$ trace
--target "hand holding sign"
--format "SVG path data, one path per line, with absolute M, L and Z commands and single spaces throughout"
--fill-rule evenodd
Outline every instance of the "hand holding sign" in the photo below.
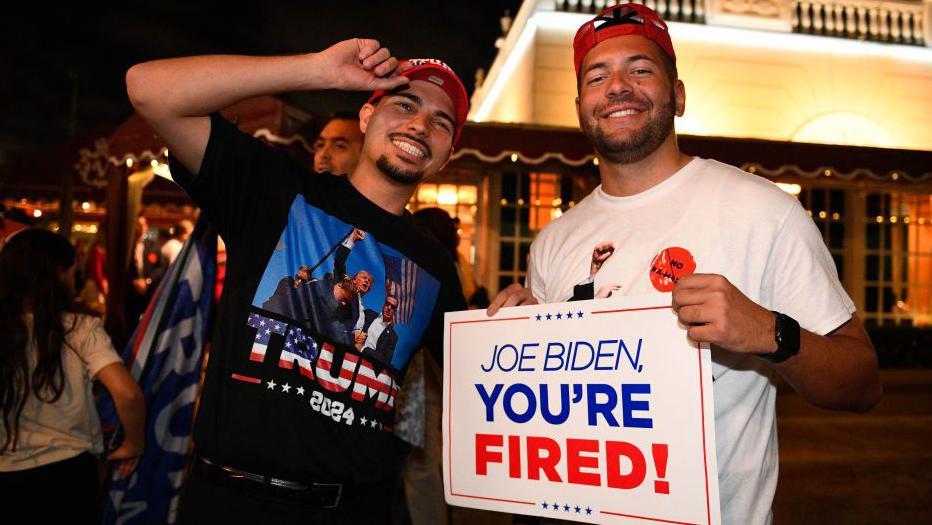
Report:
M 516 283 L 514 283 L 500 291 L 492 301 L 487 309 L 487 315 L 490 317 L 494 316 L 501 308 L 515 306 L 537 304 L 537 299 L 533 296 L 530 289 Z
M 673 291 L 672 307 L 680 322 L 688 326 L 688 336 L 695 341 L 712 344 L 733 352 L 757 354 L 776 351 L 776 344 L 774 334 L 775 314 L 752 301 L 723 276 L 712 274 L 693 274 L 680 277 Z

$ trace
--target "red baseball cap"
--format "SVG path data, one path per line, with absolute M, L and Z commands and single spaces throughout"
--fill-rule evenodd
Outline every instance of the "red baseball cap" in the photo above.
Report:
M 628 35 L 640 35 L 654 42 L 676 63 L 676 58 L 667 25 L 656 12 L 641 4 L 633 3 L 625 3 L 606 8 L 597 16 L 584 24 L 578 29 L 573 42 L 575 71 L 578 79 L 583 60 L 588 52 L 600 42 L 616 37 Z
M 455 114 L 455 127 L 453 139 L 453 144 L 456 144 L 460 136 L 462 128 L 466 120 L 469 105 L 467 92 L 462 82 L 451 68 L 439 59 L 411 59 L 400 61 L 399 66 L 409 64 L 413 66 L 399 74 L 413 80 L 420 80 L 430 82 L 440 87 L 450 98 L 454 104 Z M 373 103 L 388 93 L 386 90 L 377 90 L 370 97 L 367 103 Z

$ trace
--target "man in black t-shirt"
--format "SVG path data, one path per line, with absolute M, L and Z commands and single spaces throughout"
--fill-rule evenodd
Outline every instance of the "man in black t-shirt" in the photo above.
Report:
M 177 522 L 332 523 L 383 523 L 388 521 L 392 485 L 398 477 L 403 447 L 393 433 L 395 400 L 410 356 L 423 344 L 442 362 L 443 312 L 466 308 L 452 258 L 418 226 L 404 208 L 421 180 L 436 175 L 448 160 L 466 117 L 468 102 L 462 83 L 444 63 L 434 60 L 414 60 L 401 64 L 374 40 L 352 39 L 318 53 L 286 57 L 207 56 L 154 61 L 133 66 L 127 73 L 128 94 L 135 108 L 170 146 L 172 174 L 218 229 L 228 248 L 227 274 L 194 432 L 197 459 L 183 495 Z M 315 176 L 281 152 L 239 131 L 216 111 L 249 97 L 289 91 L 330 88 L 375 91 L 359 113 L 365 140 L 357 167 L 345 177 Z M 379 364 L 355 347 L 353 308 L 376 309 L 390 296 L 398 301 L 391 320 L 393 351 Z M 360 301 L 351 276 L 368 275 L 369 288 Z M 309 294 L 281 308 L 273 298 L 281 287 L 283 296 Z M 335 254 L 357 229 L 351 252 L 340 250 L 339 271 Z M 291 278 L 302 265 L 309 269 Z

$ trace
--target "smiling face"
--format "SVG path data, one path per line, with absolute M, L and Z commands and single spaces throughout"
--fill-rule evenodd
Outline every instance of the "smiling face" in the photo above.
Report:
M 586 56 L 581 66 L 580 93 L 577 103 L 577 110 L 581 128 L 601 156 L 610 162 L 628 164 L 640 161 L 655 151 L 667 140 L 675 140 L 673 133 L 674 116 L 682 115 L 685 103 L 685 95 L 682 81 L 670 79 L 671 68 L 665 66 L 663 53 L 656 44 L 641 36 L 629 35 L 605 40 L 593 48 Z
M 382 173 L 395 182 L 406 185 L 415 185 L 440 171 L 450 156 L 455 127 L 453 102 L 441 88 L 427 81 L 413 80 L 405 89 L 386 94 L 376 105 L 366 104 L 360 112 L 360 124 L 365 136 L 363 153 Z

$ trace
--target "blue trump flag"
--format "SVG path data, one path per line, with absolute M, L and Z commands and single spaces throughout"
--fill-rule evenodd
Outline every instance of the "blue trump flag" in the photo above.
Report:
M 102 514 L 102 524 L 152 524 L 173 523 L 189 454 L 194 406 L 196 401 L 204 346 L 209 334 L 216 271 L 217 237 L 215 230 L 202 219 L 167 272 L 123 353 L 123 360 L 141 386 L 146 402 L 146 447 L 135 472 L 128 478 L 119 478 L 111 471 L 109 492 Z M 117 448 L 122 437 L 113 399 L 105 393 L 97 404 L 109 449 Z

